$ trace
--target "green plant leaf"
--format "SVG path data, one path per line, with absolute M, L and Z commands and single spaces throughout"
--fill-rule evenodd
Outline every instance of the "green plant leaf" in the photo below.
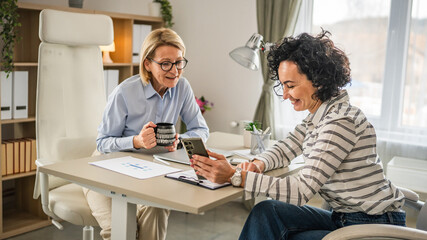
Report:
M 253 131 L 254 129 L 254 128 L 258 130 L 261 130 L 261 123 L 258 121 L 253 121 L 255 122 L 251 122 L 247 123 L 244 129 L 248 131 Z
M 0 31 L 1 38 L 3 42 L 3 46 L 1 50 L 1 60 L 2 70 L 6 71 L 7 77 L 12 72 L 14 67 L 13 60 L 13 53 L 14 45 L 19 39 L 17 33 L 17 31 L 21 24 L 19 21 L 19 15 L 17 11 L 18 9 L 17 4 L 17 0 L 0 0 L 0 25 L 1 33 Z
M 170 4 L 169 0 L 154 0 L 154 2 L 157 2 L 161 4 L 161 11 L 162 17 L 165 23 L 165 27 L 169 28 L 173 26 L 174 24 L 172 20 L 173 19 L 172 12 L 172 7 Z

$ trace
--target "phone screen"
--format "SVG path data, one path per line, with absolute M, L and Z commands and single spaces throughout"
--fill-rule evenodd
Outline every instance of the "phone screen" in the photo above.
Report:
M 186 151 L 189 158 L 191 159 L 193 154 L 196 154 L 202 156 L 209 157 L 208 152 L 207 154 L 206 148 L 202 139 L 200 138 L 184 138 L 182 139 L 181 140 L 183 145 Z M 197 175 L 199 180 L 207 179 L 203 177 L 203 176 Z

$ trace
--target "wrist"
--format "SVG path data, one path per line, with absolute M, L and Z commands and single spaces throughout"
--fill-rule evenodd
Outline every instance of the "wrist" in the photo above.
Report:
M 235 167 L 234 173 L 231 178 L 231 184 L 235 187 L 241 187 L 242 185 L 242 168 L 238 167 L 236 169 Z
M 234 174 L 236 170 L 236 168 L 234 167 L 232 167 L 228 178 L 227 182 L 231 183 L 231 179 Z
M 244 188 L 246 176 L 247 176 L 247 171 L 246 170 L 242 170 L 241 175 L 242 179 L 241 186 L 242 187 Z
M 133 138 L 132 143 L 133 141 L 133 147 L 136 149 L 141 149 L 139 148 L 143 147 L 138 145 L 138 140 L 137 139 L 138 135 L 135 135 Z
M 264 162 L 263 162 L 260 160 L 254 160 L 253 163 L 257 166 L 261 173 L 263 173 L 265 169 L 265 165 Z

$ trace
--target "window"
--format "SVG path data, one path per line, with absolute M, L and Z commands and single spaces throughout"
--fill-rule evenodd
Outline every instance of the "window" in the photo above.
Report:
M 352 72 L 352 85 L 346 87 L 350 96 L 351 103 L 361 108 L 376 129 L 379 135 L 402 139 L 402 136 L 412 136 L 407 139 L 412 139 L 416 136 L 421 137 L 427 135 L 427 0 L 313 0 L 303 1 L 296 29 L 295 36 L 302 32 L 310 32 L 315 35 L 321 31 L 320 27 L 332 33 L 331 39 L 348 55 Z M 276 123 L 284 123 L 283 119 L 289 119 L 289 111 L 281 110 L 283 103 L 276 110 Z M 284 127 L 278 124 L 278 131 Z
M 352 103 L 362 109 L 367 115 L 379 116 L 381 109 L 385 59 L 386 55 L 387 27 L 389 16 L 390 0 L 322 0 L 313 2 L 313 23 L 311 32 L 315 34 L 320 32 L 322 28 L 332 33 L 331 39 L 335 42 L 340 49 L 344 50 L 349 58 L 352 71 L 352 85 L 347 87 Z M 334 10 L 335 14 L 330 11 L 333 9 L 338 9 L 338 11 Z
M 403 95 L 403 110 L 401 113 L 402 124 L 403 126 L 427 128 L 427 48 L 427 0 L 418 0 L 413 2 L 409 35 L 408 54 L 407 60 L 406 75 L 404 80 Z

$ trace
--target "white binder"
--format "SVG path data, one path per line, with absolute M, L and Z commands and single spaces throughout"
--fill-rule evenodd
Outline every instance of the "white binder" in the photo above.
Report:
M 135 24 L 133 25 L 133 29 L 132 50 L 132 62 L 135 63 L 139 63 L 139 55 L 142 42 L 140 36 L 140 29 L 139 24 Z
M 13 103 L 12 118 L 16 119 L 23 118 L 28 118 L 28 71 L 15 71 L 13 75 Z
M 108 101 L 108 97 L 112 92 L 118 84 L 119 80 L 119 70 L 104 70 L 104 75 L 105 85 L 106 97 Z
M 1 119 L 11 119 L 12 117 L 12 73 L 9 74 L 9 77 L 5 77 L 7 76 L 6 72 L 2 71 L 0 72 L 1 84 Z
M 139 24 L 134 24 L 133 27 L 133 55 L 132 59 L 133 63 L 139 63 L 140 59 L 140 52 L 142 44 L 143 43 L 145 39 L 151 31 L 152 30 L 152 26 L 151 25 Z

